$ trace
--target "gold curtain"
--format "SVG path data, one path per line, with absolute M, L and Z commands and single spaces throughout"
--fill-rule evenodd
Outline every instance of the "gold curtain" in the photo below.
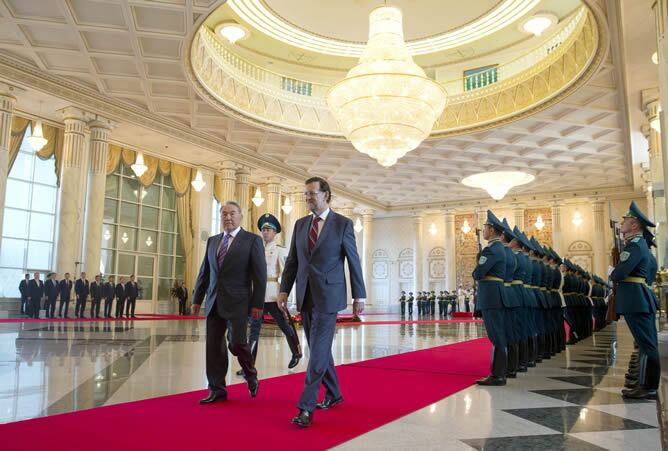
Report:
M 166 176 L 170 175 L 171 169 L 171 162 L 170 162 L 166 160 L 159 160 L 159 169 L 162 174 Z
M 214 181 L 214 185 L 213 194 L 215 199 L 221 204 L 229 199 L 222 199 L 223 195 L 222 186 L 222 180 L 219 176 L 215 176 L 213 177 Z
M 177 218 L 179 226 L 179 231 L 184 251 L 184 282 L 186 287 L 191 290 L 193 289 L 193 275 L 192 271 L 193 245 L 193 232 L 191 212 L 191 191 L 189 189 L 181 195 L 178 195 L 176 199 L 177 214 Z
M 191 176 L 191 168 L 175 163 L 171 163 L 171 175 L 172 183 L 177 194 L 177 195 L 181 196 L 185 194 L 190 188 Z
M 109 147 L 109 151 L 107 155 L 106 170 L 106 176 L 111 175 L 116 170 L 121 159 L 122 148 L 118 146 L 110 144 Z
M 64 142 L 64 131 L 63 129 L 47 125 L 43 125 L 43 132 L 44 136 L 48 141 L 46 145 L 39 151 L 35 154 L 42 160 L 46 160 L 54 156 L 55 164 L 54 168 L 57 178 L 57 182 L 59 186 L 62 167 L 62 157 Z
M 148 187 L 152 185 L 154 181 L 157 174 L 158 166 L 160 160 L 158 158 L 148 155 L 144 154 L 144 163 L 148 168 L 142 176 L 138 178 L 140 182 L 144 187 Z
M 130 166 L 135 163 L 136 156 L 135 152 L 129 149 L 123 148 L 122 150 L 121 159 L 124 165 L 129 167 Z
M 12 117 L 9 153 L 9 161 L 8 172 L 10 171 L 16 159 L 28 125 L 31 122 L 27 119 L 16 116 Z

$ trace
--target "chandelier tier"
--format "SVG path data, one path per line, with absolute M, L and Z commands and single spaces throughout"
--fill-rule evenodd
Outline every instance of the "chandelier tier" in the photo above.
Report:
M 446 104 L 446 93 L 442 86 L 427 77 L 424 71 L 414 63 L 404 42 L 401 10 L 395 7 L 383 6 L 371 11 L 369 18 L 369 39 L 358 64 L 348 72 L 346 78 L 331 88 L 327 96 L 327 102 L 342 131 L 357 150 L 370 156 L 386 167 L 392 166 L 408 152 L 416 148 L 431 132 L 435 121 L 440 117 Z
M 467 186 L 471 187 L 484 189 L 494 200 L 501 200 L 511 188 L 531 182 L 535 179 L 535 176 L 521 171 L 493 171 L 482 173 L 474 174 L 463 179 L 462 183 Z

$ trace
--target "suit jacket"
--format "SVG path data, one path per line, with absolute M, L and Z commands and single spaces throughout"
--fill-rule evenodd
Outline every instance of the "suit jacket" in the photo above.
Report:
M 127 299 L 136 299 L 138 296 L 138 291 L 137 282 L 127 282 L 125 286 L 125 295 Z
M 90 287 L 89 282 L 88 280 L 77 279 L 75 285 L 75 294 L 84 301 L 88 296 L 90 291 Z
M 102 291 L 102 297 L 108 300 L 113 300 L 115 293 L 114 291 L 115 287 L 109 282 L 107 282 L 103 284 Z
M 314 310 L 324 313 L 335 313 L 347 308 L 347 292 L 344 265 L 344 258 L 348 263 L 352 295 L 355 299 L 366 298 L 366 293 L 361 265 L 357 251 L 352 220 L 330 210 L 321 230 L 313 251 L 309 251 L 309 233 L 313 216 L 309 215 L 298 220 L 295 225 L 291 245 L 281 280 L 281 292 L 289 293 L 296 281 L 297 308 L 302 311 L 307 285 L 311 293 Z
M 95 300 L 101 300 L 102 296 L 102 289 L 103 287 L 101 283 L 99 284 L 95 281 L 90 284 L 90 290 L 91 298 Z
M 69 301 L 70 299 L 72 287 L 72 281 L 70 280 L 63 279 L 59 282 L 60 300 L 63 301 Z
M 29 282 L 24 279 L 20 282 L 19 286 L 19 290 L 21 295 L 21 299 L 24 300 L 28 299 L 28 283 Z
M 28 295 L 30 299 L 37 300 L 41 300 L 44 296 L 44 284 L 42 280 L 39 280 L 39 284 L 35 279 L 29 281 L 28 288 Z
M 59 292 L 58 286 L 58 282 L 48 278 L 44 284 L 44 291 L 47 298 L 49 302 L 55 302 Z
M 229 319 L 248 315 L 251 308 L 263 308 L 266 290 L 267 278 L 267 272 L 263 241 L 259 236 L 240 229 L 227 250 L 222 266 L 218 268 L 217 255 L 218 248 L 223 238 L 223 233 L 208 238 L 206 251 L 194 288 L 192 303 L 201 305 L 206 294 L 205 312 L 207 317 L 215 304 L 218 314 L 223 318 Z
M 116 286 L 115 289 L 115 295 L 118 301 L 120 302 L 124 302 L 126 297 L 125 290 L 125 288 L 123 284 L 119 282 Z

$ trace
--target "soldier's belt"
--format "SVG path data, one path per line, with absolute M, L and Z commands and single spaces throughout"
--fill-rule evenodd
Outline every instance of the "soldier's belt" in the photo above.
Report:
M 576 295 L 579 293 L 575 292 L 566 292 L 562 294 L 565 296 L 568 295 Z
M 627 277 L 623 279 L 622 282 L 627 282 L 632 283 L 645 284 L 646 286 L 646 281 L 644 278 L 640 277 Z
M 535 289 L 539 287 L 532 285 L 531 285 L 525 285 L 525 287 L 531 289 Z
M 547 291 L 555 292 L 559 292 L 559 291 L 558 289 L 554 289 L 554 288 Z
M 504 281 L 504 286 L 506 287 L 510 287 L 511 285 L 511 283 L 505 282 Z
M 489 281 L 502 282 L 502 283 L 505 281 L 501 278 L 492 276 L 485 276 L 480 280 L 485 281 Z
M 279 282 L 278 277 L 268 277 L 267 280 L 267 282 Z
M 524 285 L 523 281 L 521 280 L 513 280 L 511 283 L 511 285 Z
M 540 287 L 538 288 L 542 291 L 546 291 L 548 290 L 544 287 Z

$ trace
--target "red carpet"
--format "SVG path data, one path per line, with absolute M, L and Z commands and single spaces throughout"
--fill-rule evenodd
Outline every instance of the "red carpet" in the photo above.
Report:
M 81 319 L 72 317 L 68 318 L 45 318 L 45 317 L 37 319 L 31 318 L 1 318 L 0 323 L 39 323 L 62 322 L 81 322 L 132 321 L 163 320 L 199 320 L 205 318 L 202 316 L 187 316 L 171 315 L 149 314 L 136 314 L 137 318 L 130 319 L 128 318 L 85 318 Z
M 229 402 L 200 407 L 196 402 L 206 394 L 204 390 L 0 425 L 3 450 L 70 450 L 78 445 L 98 451 L 113 450 L 153 450 L 268 449 L 313 450 L 333 447 L 431 404 L 471 385 L 478 378 L 488 374 L 491 345 L 486 338 L 381 358 L 336 367 L 346 402 L 329 411 L 316 411 L 312 428 L 301 430 L 288 422 L 296 412 L 295 406 L 303 385 L 305 374 L 301 373 L 262 380 L 258 399 L 250 399 L 245 384 L 229 386 Z
M 482 323 L 482 320 L 464 319 L 454 319 L 450 320 L 406 320 L 366 321 L 359 322 L 337 323 L 337 327 L 342 326 L 376 325 L 399 324 L 436 324 L 459 323 Z

